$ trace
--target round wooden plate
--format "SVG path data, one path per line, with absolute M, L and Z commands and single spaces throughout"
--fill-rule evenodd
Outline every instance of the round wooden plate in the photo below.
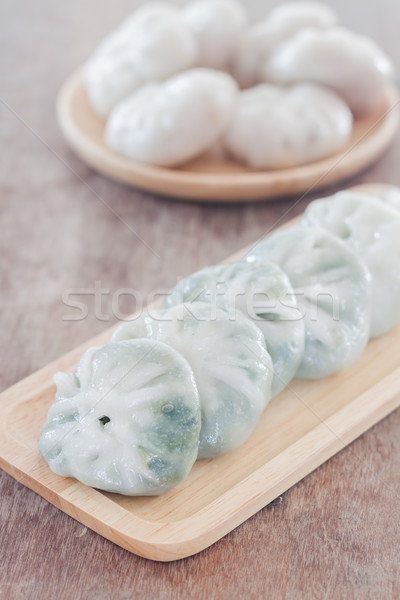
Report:
M 234 202 L 275 199 L 279 197 L 305 192 L 311 188 L 315 190 L 347 178 L 366 167 L 379 156 L 392 140 L 399 122 L 399 94 L 394 86 L 387 87 L 384 106 L 376 113 L 355 121 L 351 141 L 341 153 L 320 161 L 295 168 L 261 172 L 251 170 L 225 158 L 210 155 L 204 155 L 178 168 L 165 168 L 137 163 L 118 154 L 107 148 L 103 141 L 104 121 L 96 116 L 90 106 L 83 83 L 82 70 L 78 69 L 66 80 L 59 94 L 57 105 L 58 120 L 62 131 L 71 148 L 90 166 L 115 180 L 156 193 L 191 200 Z

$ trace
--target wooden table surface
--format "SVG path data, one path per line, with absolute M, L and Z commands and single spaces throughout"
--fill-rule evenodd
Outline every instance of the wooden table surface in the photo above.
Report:
M 0 321 L 1 390 L 6 388 L 113 323 L 112 304 L 121 288 L 135 288 L 145 299 L 153 289 L 171 286 L 180 277 L 205 265 L 215 263 L 254 240 L 271 227 L 301 212 L 313 196 L 264 204 L 235 206 L 187 204 L 157 197 L 113 183 L 89 169 L 68 150 L 57 127 L 54 108 L 56 94 L 63 80 L 86 56 L 107 31 L 132 9 L 136 0 L 95 1 L 0 0 L 0 114 L 1 148 Z M 400 490 L 399 410 L 285 494 L 281 502 L 264 509 L 212 547 L 198 555 L 172 564 L 154 563 L 130 554 L 90 531 L 0 471 L 0 599 L 160 599 L 217 598 L 318 599 L 399 598 Z M 374 36 L 393 57 L 400 72 L 400 5 L 397 0 L 331 0 L 347 26 Z M 400 133 L 392 146 L 376 164 L 350 183 L 381 181 L 400 184 Z M 77 322 L 65 319 L 76 313 L 62 302 L 67 292 L 96 286 L 106 288 L 97 307 L 88 295 L 88 317 Z M 123 296 L 119 309 L 127 314 L 138 308 L 129 296 Z M 254 17 L 263 14 L 267 1 L 247 2 Z

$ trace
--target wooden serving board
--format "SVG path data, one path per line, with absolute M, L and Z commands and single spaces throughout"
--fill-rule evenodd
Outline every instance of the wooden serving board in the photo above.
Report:
M 54 398 L 55 388 L 52 378 L 55 371 L 75 369 L 82 353 L 89 347 L 107 342 L 113 330 L 111 328 L 0 394 L 0 466 L 19 481 L 77 520 L 119 545 L 137 554 L 157 561 L 170 561 L 194 554 L 209 546 L 277 497 L 395 409 L 400 406 L 400 365 L 398 353 L 400 345 L 400 327 L 390 333 L 370 342 L 363 356 L 353 367 L 334 376 L 318 381 L 296 380 L 269 404 L 251 438 L 238 449 L 215 459 L 198 461 L 187 479 L 165 495 L 157 497 L 127 497 L 98 491 L 69 478 L 63 478 L 52 473 L 38 452 L 36 444 L 40 428 L 45 420 L 47 411 Z M 374 191 L 372 186 L 363 190 Z
M 226 158 L 217 157 L 211 153 L 202 156 L 178 168 L 163 168 L 135 162 L 118 154 L 107 147 L 103 139 L 105 122 L 94 114 L 85 91 L 81 68 L 66 80 L 59 94 L 57 106 L 58 121 L 65 138 L 73 150 L 88 164 L 98 171 L 120 182 L 160 194 L 189 200 L 236 202 L 274 199 L 307 191 L 311 188 L 316 190 L 348 178 L 366 167 L 379 157 L 393 139 L 399 123 L 399 92 L 394 86 L 388 86 L 385 95 L 385 101 L 379 110 L 366 117 L 355 120 L 351 140 L 341 152 L 323 160 L 294 168 L 269 171 L 255 171 Z

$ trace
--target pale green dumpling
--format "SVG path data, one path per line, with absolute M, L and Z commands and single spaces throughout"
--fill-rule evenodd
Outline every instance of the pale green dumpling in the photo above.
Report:
M 40 452 L 53 471 L 62 476 L 73 477 L 87 485 L 104 490 L 129 495 L 157 495 L 166 491 L 186 477 L 197 457 L 199 432 L 201 423 L 199 397 L 192 371 L 186 360 L 170 347 L 153 340 L 131 340 L 90 349 L 83 355 L 76 373 L 56 373 L 57 392 L 54 404 L 49 409 L 47 421 L 40 434 L 38 445 Z
M 279 267 L 274 264 L 264 261 L 255 262 L 251 266 L 246 262 L 240 261 L 235 263 L 211 266 L 203 269 L 180 281 L 178 285 L 171 290 L 164 301 L 164 308 L 168 308 L 184 302 L 203 301 L 226 308 L 234 319 L 237 309 L 254 321 L 263 333 L 268 351 L 272 360 L 274 372 L 272 384 L 272 396 L 276 395 L 288 385 L 298 369 L 303 356 L 305 339 L 304 322 L 298 309 L 296 298 L 288 278 Z
M 372 196 L 382 201 L 389 206 L 394 209 L 400 211 L 400 188 L 393 186 L 388 189 L 387 191 L 377 195 L 375 194 Z
M 371 302 L 371 276 L 365 264 L 344 242 L 322 229 L 295 227 L 276 231 L 257 243 L 245 256 L 250 266 L 256 261 L 263 259 L 277 263 L 288 276 L 295 292 L 298 304 L 304 319 L 306 338 L 304 355 L 296 376 L 300 378 L 314 379 L 325 377 L 349 366 L 360 357 L 369 339 Z
M 371 273 L 372 279 L 372 304 L 371 337 L 375 337 L 387 332 L 400 323 L 400 216 L 399 211 L 389 205 L 395 202 L 396 195 L 392 193 L 386 205 L 382 202 L 370 196 L 350 191 L 343 191 L 331 197 L 314 201 L 307 207 L 302 220 L 303 225 L 322 227 L 339 237 L 363 259 Z
M 367 190 L 362 192 L 352 192 L 351 190 L 347 190 L 344 192 L 340 192 L 334 196 L 334 197 L 344 193 L 354 195 L 361 196 L 359 195 L 371 197 L 400 212 L 400 187 L 394 186 L 385 185 L 383 188 L 383 186 L 379 189 L 380 185 L 376 190 L 371 191 L 371 192 Z
M 191 365 L 200 395 L 202 425 L 200 434 L 199 451 L 199 458 L 211 458 L 238 447 L 249 437 L 258 421 L 261 414 L 271 398 L 271 385 L 273 372 L 272 361 L 266 349 L 263 335 L 260 329 L 240 313 L 231 321 L 227 312 L 221 308 L 205 303 L 198 302 L 149 313 L 144 313 L 137 319 L 119 327 L 112 337 L 112 341 L 145 337 L 161 341 L 177 350 Z

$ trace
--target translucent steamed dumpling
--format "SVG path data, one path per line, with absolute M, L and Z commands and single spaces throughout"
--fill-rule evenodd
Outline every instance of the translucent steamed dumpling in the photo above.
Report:
M 383 203 L 396 210 L 400 210 L 400 188 L 395 186 L 387 188 L 388 189 L 379 193 L 367 194 L 377 199 L 383 202 Z
M 224 142 L 228 152 L 238 160 L 255 169 L 273 169 L 290 167 L 318 160 L 337 152 L 347 144 L 351 136 L 353 119 L 351 112 L 342 99 L 326 88 L 310 84 L 299 84 L 288 88 L 266 84 L 240 92 L 236 106 L 224 137 Z
M 136 161 L 158 165 L 171 166 L 186 162 L 207 150 L 216 142 L 226 127 L 233 110 L 237 93 L 237 84 L 228 74 L 208 69 L 193 69 L 173 77 L 164 83 L 155 83 L 144 86 L 137 92 L 118 104 L 113 110 L 107 122 L 105 136 L 106 144 L 114 150 Z
M 345 190 L 331 197 L 315 201 L 310 204 L 305 212 L 302 222 L 306 225 L 323 227 L 344 240 L 366 263 L 372 275 L 372 309 L 371 336 L 375 337 L 388 331 L 400 322 L 400 214 L 394 209 L 367 195 Z
M 112 344 L 88 350 L 83 356 L 76 373 L 56 373 L 57 392 L 54 404 L 50 407 L 46 423 L 39 436 L 39 450 L 53 471 L 62 476 L 73 477 L 90 486 L 104 490 L 129 495 L 159 495 L 186 478 L 197 456 L 199 431 L 201 423 L 199 397 L 192 371 L 186 360 L 170 347 L 153 340 L 136 340 Z
M 250 267 L 248 263 L 241 261 L 230 264 L 224 264 L 207 267 L 183 279 L 167 296 L 164 303 L 164 308 L 169 308 L 178 304 L 199 301 L 206 302 L 225 307 L 234 320 L 237 309 L 253 321 L 263 332 L 268 352 L 272 360 L 274 374 L 272 384 L 272 396 L 276 395 L 287 386 L 297 371 L 303 356 L 305 336 L 304 323 L 300 316 L 293 290 L 287 277 L 276 265 L 264 261 L 254 262 Z
M 85 64 L 84 75 L 86 88 L 91 105 L 99 116 L 106 117 L 114 106 L 120 101 L 148 82 L 164 80 L 176 73 L 194 66 L 197 59 L 197 46 L 193 34 L 183 20 L 177 8 L 167 3 L 158 2 L 143 6 L 121 24 L 119 28 L 105 38 Z
M 271 385 L 273 372 L 271 359 L 266 349 L 263 335 L 259 328 L 239 312 L 233 321 L 229 319 L 229 314 L 221 308 L 201 302 L 179 305 L 170 309 L 145 313 L 138 318 L 119 327 L 112 337 L 112 341 L 144 337 L 161 341 L 177 350 L 191 364 L 200 395 L 202 425 L 200 434 L 199 451 L 199 458 L 211 458 L 238 447 L 249 437 L 271 397 Z
M 364 262 L 341 240 L 323 229 L 299 227 L 293 227 L 274 232 L 256 244 L 246 255 L 246 260 L 251 264 L 260 259 L 270 260 L 278 264 L 288 276 L 296 295 L 298 305 L 303 315 L 306 333 L 305 349 L 302 362 L 297 373 L 298 378 L 314 379 L 325 377 L 349 366 L 362 355 L 369 338 L 371 301 L 371 276 Z
M 318 2 L 309 1 L 307 2 L 290 2 L 279 5 L 273 8 L 265 19 L 246 30 L 242 36 L 235 55 L 233 65 L 233 73 L 238 81 L 240 86 L 245 88 L 253 86 L 261 81 L 262 68 L 269 55 L 278 45 L 294 36 L 300 30 L 307 27 L 314 27 L 324 30 L 337 24 L 337 17 L 331 8 Z
M 393 69 L 389 59 L 373 40 L 365 36 L 361 36 L 343 28 L 336 27 L 324 31 L 309 28 L 301 31 L 287 42 L 279 46 L 265 63 L 263 79 L 283 84 L 307 81 L 328 86 L 343 98 L 357 116 L 367 114 L 378 108 L 384 99 L 385 89 L 393 73 Z
M 246 14 L 242 4 L 236 0 L 194 0 L 182 8 L 182 15 L 184 20 L 193 33 L 198 44 L 199 49 L 197 62 L 198 66 L 223 70 L 227 68 L 233 56 L 247 20 Z
M 380 197 L 381 200 L 391 207 L 397 210 L 400 210 L 400 188 L 396 187 L 392 187 L 385 193 L 383 193 Z

